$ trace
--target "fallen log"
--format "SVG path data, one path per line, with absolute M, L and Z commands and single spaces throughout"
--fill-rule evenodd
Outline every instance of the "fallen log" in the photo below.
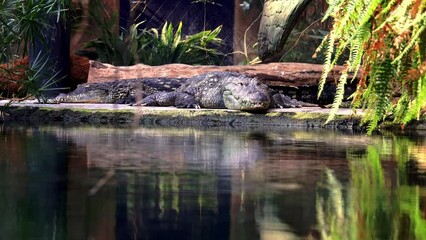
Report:
M 251 65 L 223 66 L 196 66 L 181 64 L 172 64 L 157 66 L 152 66 L 141 64 L 130 66 L 115 66 L 95 61 L 90 61 L 90 66 L 87 83 L 105 82 L 122 79 L 167 77 L 174 78 L 187 78 L 204 73 L 218 71 L 232 71 L 242 73 L 259 79 L 266 84 L 273 87 L 298 87 L 317 86 L 322 73 L 323 65 L 318 64 L 298 63 L 292 63 L 288 62 Z M 327 79 L 328 82 L 336 82 L 340 76 L 341 72 L 344 68 L 341 66 L 336 66 L 330 73 Z

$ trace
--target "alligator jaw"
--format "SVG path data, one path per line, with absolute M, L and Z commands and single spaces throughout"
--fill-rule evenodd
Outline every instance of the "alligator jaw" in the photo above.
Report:
M 270 104 L 270 101 L 265 102 L 255 101 L 251 100 L 253 99 L 242 99 L 233 95 L 232 95 L 230 91 L 224 91 L 223 96 L 224 101 L 226 108 L 234 110 L 251 111 L 262 111 L 268 109 Z
M 269 104 L 267 105 L 264 104 L 266 103 L 249 103 L 251 104 L 241 106 L 240 110 L 245 111 L 263 111 L 268 109 L 269 108 Z

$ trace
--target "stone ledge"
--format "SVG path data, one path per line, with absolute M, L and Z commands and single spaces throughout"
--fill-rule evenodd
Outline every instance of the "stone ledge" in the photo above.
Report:
M 92 104 L 72 103 L 50 104 L 40 104 L 33 101 L 26 101 L 13 104 L 7 107 L 8 101 L 0 99 L 0 122 L 58 123 L 63 124 L 80 123 L 143 126 L 178 127 L 220 127 L 243 128 L 268 127 L 299 128 L 317 128 L 338 129 L 354 131 L 365 131 L 364 127 L 360 126 L 362 110 L 354 114 L 351 109 L 340 109 L 337 114 L 336 119 L 325 125 L 324 124 L 330 110 L 317 107 L 278 109 L 270 109 L 264 113 L 251 113 L 225 109 L 180 109 L 173 107 L 138 107 L 115 104 Z M 426 134 L 426 114 L 421 120 L 410 123 L 405 129 L 410 132 L 414 131 L 422 135 Z M 401 125 L 384 122 L 381 126 L 382 129 L 388 129 L 394 132 L 401 132 Z
M 51 122 L 105 124 L 134 124 L 146 126 L 227 126 L 233 127 L 250 126 L 286 127 L 313 128 L 350 129 L 361 130 L 360 124 L 360 115 L 352 115 L 352 110 L 348 109 L 341 109 L 338 114 L 335 120 L 324 126 L 329 110 L 317 107 L 303 108 L 277 109 L 271 109 L 264 113 L 252 113 L 223 109 L 180 109 L 172 107 L 136 107 L 124 105 L 110 104 L 40 104 L 29 101 L 22 103 L 16 103 L 2 110 L 2 117 L 0 117 L 0 121 Z M 0 101 L 0 106 L 3 106 L 8 102 L 4 101 Z

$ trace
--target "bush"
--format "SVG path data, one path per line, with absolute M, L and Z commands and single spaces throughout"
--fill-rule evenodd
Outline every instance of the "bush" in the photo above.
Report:
M 1 63 L 7 63 L 0 66 L 0 73 L 2 80 L 2 84 L 6 84 L 9 86 L 17 86 L 20 90 L 20 95 L 31 95 L 36 97 L 40 100 L 45 100 L 42 93 L 48 90 L 56 80 L 54 76 L 43 76 L 43 68 L 47 69 L 53 67 L 47 65 L 40 56 L 35 57 L 34 61 L 29 69 L 20 67 L 17 74 L 16 64 L 9 64 L 6 62 L 13 62 L 27 55 L 30 47 L 34 46 L 33 42 L 36 38 L 43 44 L 45 44 L 43 35 L 44 29 L 51 27 L 46 14 L 58 21 L 60 18 L 65 17 L 66 9 L 68 1 L 64 0 L 0 0 L 0 59 Z M 48 79 L 43 86 L 38 86 L 37 82 L 41 82 L 41 78 Z M 18 82 L 19 78 L 18 76 L 23 74 L 26 78 Z M 5 87 L 0 86 L 0 90 Z
M 149 65 L 161 65 L 171 63 L 198 64 L 221 64 L 223 54 L 215 48 L 222 43 L 221 39 L 217 37 L 220 32 L 221 26 L 211 31 L 207 30 L 196 34 L 182 37 L 182 24 L 181 22 L 175 32 L 172 24 L 165 23 L 160 34 L 158 30 L 154 28 L 147 30 L 137 30 L 141 23 L 131 25 L 128 32 L 124 31 L 119 35 L 110 29 L 114 29 L 115 15 L 110 20 L 104 23 L 101 28 L 101 37 L 100 37 L 85 44 L 85 48 L 90 49 L 94 49 L 98 57 L 99 61 L 112 64 L 125 66 L 137 63 L 143 63 Z

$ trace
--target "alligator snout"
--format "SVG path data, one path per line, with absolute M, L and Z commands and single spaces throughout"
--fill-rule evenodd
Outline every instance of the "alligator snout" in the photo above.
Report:
M 229 109 L 248 111 L 259 111 L 268 109 L 270 105 L 271 100 L 270 95 L 266 87 L 264 87 L 257 85 L 247 85 L 242 88 L 235 89 L 229 90 L 224 91 L 223 96 L 225 106 Z

